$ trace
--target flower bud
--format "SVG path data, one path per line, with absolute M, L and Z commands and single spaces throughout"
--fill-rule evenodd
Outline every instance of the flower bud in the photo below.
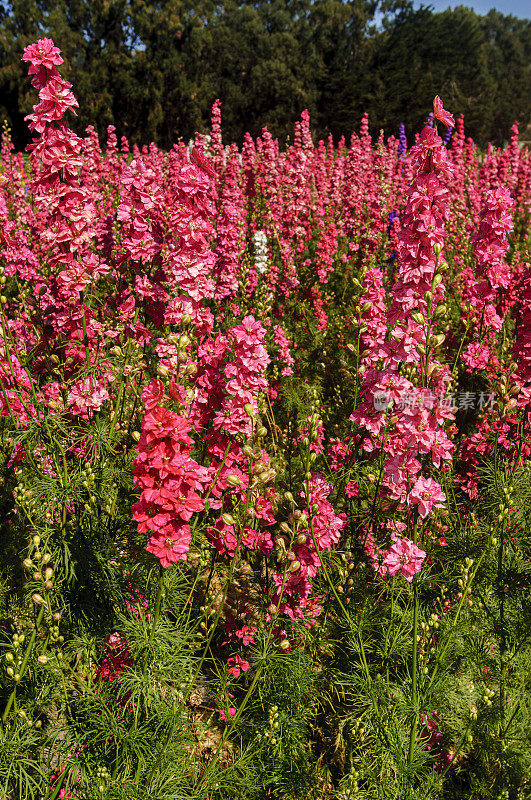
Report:
M 445 340 L 445 334 L 438 334 L 438 335 L 430 337 L 430 345 L 433 347 L 437 347 L 441 345 Z
M 47 663 L 48 661 L 48 657 L 45 655 L 39 655 L 37 659 L 38 662 L 43 665 Z
M 169 371 L 168 367 L 162 364 L 158 364 L 157 367 L 157 372 L 160 376 L 165 377 L 169 376 Z
M 245 403 L 243 407 L 246 413 L 250 418 L 254 418 L 254 409 L 251 403 Z
M 44 604 L 44 600 L 42 596 L 36 593 L 35 592 L 32 596 L 32 598 L 33 602 L 37 605 L 42 605 Z
M 23 564 L 24 568 L 28 570 L 32 569 L 35 566 L 30 558 L 26 558 L 25 560 L 24 558 Z
M 290 643 L 288 639 L 283 639 L 280 643 L 279 645 L 280 649 L 284 651 L 290 648 Z
M 241 482 L 239 477 L 233 474 L 231 474 L 227 476 L 226 480 L 227 484 L 231 486 L 236 487 L 241 485 Z
M 222 515 L 222 519 L 225 524 L 231 526 L 235 524 L 235 520 L 233 516 L 231 514 L 227 513 L 223 513 Z

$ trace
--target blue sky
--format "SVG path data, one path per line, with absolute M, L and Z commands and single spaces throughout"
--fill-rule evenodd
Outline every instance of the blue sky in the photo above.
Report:
M 466 0 L 438 0 L 423 0 L 422 3 L 416 0 L 415 5 L 417 8 L 421 5 L 432 6 L 434 11 L 441 11 L 446 10 L 449 6 L 453 8 L 459 5 L 463 5 L 471 8 L 477 13 L 483 15 L 487 14 L 490 9 L 494 8 L 505 15 L 512 15 L 524 19 L 531 19 L 531 0 L 475 0 L 472 2 L 466 2 Z

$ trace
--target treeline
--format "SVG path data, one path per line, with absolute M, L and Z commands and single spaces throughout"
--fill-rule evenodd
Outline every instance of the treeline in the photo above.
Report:
M 61 73 L 72 82 L 80 107 L 74 127 L 79 133 L 92 123 L 101 134 L 109 124 L 138 144 L 154 141 L 166 149 L 179 139 L 187 140 L 197 130 L 208 130 L 211 106 L 216 98 L 221 98 L 224 140 L 241 142 L 245 131 L 257 136 L 265 124 L 275 136 L 288 137 L 300 112 L 308 107 L 316 136 L 347 136 L 358 127 L 362 113 L 368 110 L 372 132 L 396 133 L 403 120 L 410 135 L 421 126 L 434 95 L 439 93 L 454 114 L 464 113 L 468 133 L 481 145 L 489 141 L 502 144 L 514 119 L 527 126 L 531 118 L 531 22 L 492 11 L 481 17 L 465 6 L 435 14 L 428 8 L 414 9 L 411 0 L 258 0 L 251 2 L 193 0 L 0 0 L 0 117 L 7 120 L 18 148 L 29 140 L 24 119 L 35 99 L 20 58 L 25 45 L 44 36 L 52 37 L 66 58 Z

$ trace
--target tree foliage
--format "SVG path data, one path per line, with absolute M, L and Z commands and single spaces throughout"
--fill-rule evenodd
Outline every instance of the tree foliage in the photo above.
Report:
M 256 136 L 266 124 L 274 135 L 285 138 L 302 109 L 309 108 L 317 136 L 349 136 L 367 110 L 372 128 L 395 134 L 402 120 L 410 131 L 419 129 L 425 107 L 439 93 L 458 113 L 464 113 L 469 133 L 483 146 L 489 139 L 500 145 L 515 118 L 525 125 L 531 120 L 531 23 L 492 10 L 484 17 L 463 6 L 436 14 L 428 7 L 414 9 L 411 0 L 264 0 L 255 2 L 190 0 L 5 0 L 0 5 L 0 115 L 7 120 L 19 148 L 28 142 L 24 118 L 32 106 L 20 60 L 23 47 L 40 36 L 50 36 L 62 49 L 66 62 L 64 74 L 75 84 L 80 106 L 77 127 L 79 133 L 92 123 L 101 134 L 109 124 L 115 124 L 118 133 L 141 145 L 153 140 L 166 149 L 180 138 L 187 139 L 199 130 L 208 131 L 211 106 L 217 97 L 222 101 L 225 135 L 240 143 L 246 131 Z

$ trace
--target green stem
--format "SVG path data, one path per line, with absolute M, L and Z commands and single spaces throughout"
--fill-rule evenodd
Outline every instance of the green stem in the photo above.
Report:
M 37 634 L 37 631 L 44 615 L 44 603 L 40 608 L 38 616 L 27 647 L 24 656 L 19 672 L 19 680 L 15 686 L 8 699 L 7 704 L 2 717 L 2 724 L 6 723 L 12 705 L 15 700 L 17 685 L 23 677 Z
M 158 625 L 160 614 L 162 597 L 164 577 L 164 569 L 160 563 L 159 570 L 159 575 L 158 586 L 153 623 L 148 639 L 148 643 L 152 642 L 155 631 Z
M 498 551 L 498 573 L 497 577 L 500 614 L 500 695 L 499 699 L 500 705 L 500 722 L 501 728 L 500 735 L 502 750 L 504 746 L 504 740 L 506 693 L 506 649 L 507 645 L 505 623 L 505 586 L 504 561 L 505 525 L 501 524 L 500 539 Z
M 361 634 L 360 625 L 353 622 L 331 580 L 325 564 L 321 556 L 314 532 L 312 514 L 309 502 L 310 497 L 308 480 L 304 484 L 305 497 L 307 508 L 309 528 L 315 549 L 317 555 L 326 580 L 346 618 L 351 629 L 355 629 L 363 668 L 368 685 L 374 712 L 377 723 L 385 741 L 389 746 L 389 741 L 386 733 L 380 722 L 380 714 L 373 688 L 373 683 L 367 663 L 363 641 Z
M 417 683 L 418 663 L 418 627 L 419 605 L 417 574 L 413 578 L 414 605 L 413 608 L 413 637 L 412 660 L 412 695 L 413 717 L 410 734 L 408 754 L 408 765 L 411 766 L 413 760 L 415 740 L 416 740 L 419 711 L 419 703 Z M 416 518 L 413 533 L 413 543 L 417 546 L 418 517 Z

